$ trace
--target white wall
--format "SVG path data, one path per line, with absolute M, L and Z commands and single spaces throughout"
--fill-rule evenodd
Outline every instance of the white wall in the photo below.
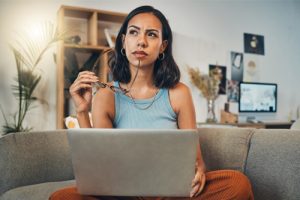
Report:
M 189 85 L 192 91 L 197 114 L 197 121 L 204 121 L 206 116 L 206 105 L 198 90 L 191 85 L 186 72 L 185 65 L 199 67 L 202 71 L 207 72 L 208 64 L 218 64 L 227 66 L 230 73 L 230 51 L 243 52 L 243 32 L 265 35 L 265 56 L 254 56 L 259 66 L 259 77 L 261 82 L 278 82 L 279 89 L 278 112 L 274 115 L 263 115 L 259 118 L 287 120 L 291 111 L 295 119 L 295 110 L 300 104 L 300 95 L 298 87 L 300 83 L 300 47 L 299 43 L 300 27 L 300 2 L 291 0 L 266 0 L 262 1 L 252 0 L 216 0 L 212 1 L 186 0 L 161 0 L 143 1 L 133 0 L 129 1 L 117 0 L 96 0 L 34 1 L 1 0 L 0 6 L 0 103 L 5 113 L 17 111 L 16 102 L 11 93 L 10 86 L 16 73 L 15 65 L 12 53 L 6 43 L 14 39 L 13 31 L 17 32 L 28 23 L 38 23 L 47 20 L 56 22 L 56 12 L 61 4 L 82 6 L 92 8 L 117 11 L 127 13 L 134 8 L 140 5 L 149 4 L 161 10 L 168 18 L 174 33 L 174 52 L 175 58 L 181 68 L 183 76 L 182 81 Z M 38 89 L 39 94 L 47 102 L 29 111 L 26 121 L 28 125 L 34 126 L 35 130 L 44 129 L 55 129 L 56 95 L 56 67 L 52 57 L 52 52 L 49 52 L 41 67 L 44 73 L 42 82 Z M 226 99 L 225 95 L 217 99 L 216 111 L 222 108 Z M 0 125 L 4 123 L 3 115 L 0 115 Z M 244 57 L 253 56 L 245 53 Z

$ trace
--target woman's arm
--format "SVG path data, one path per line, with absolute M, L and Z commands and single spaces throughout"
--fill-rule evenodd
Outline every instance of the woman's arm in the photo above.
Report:
M 191 93 L 188 87 L 182 83 L 178 83 L 174 88 L 170 90 L 170 96 L 171 104 L 174 110 L 177 114 L 178 120 L 178 125 L 179 129 L 196 129 L 196 119 L 195 110 L 192 98 Z M 200 143 L 198 143 L 197 154 L 196 168 L 197 172 L 194 180 L 193 181 L 193 189 L 191 192 L 191 196 L 197 196 L 202 190 L 205 184 L 205 173 L 206 169 L 204 161 L 202 157 Z
M 173 97 L 174 101 L 176 98 L 175 107 L 175 113 L 177 110 L 178 121 L 178 125 L 179 129 L 196 129 L 196 119 L 195 110 L 192 98 L 191 93 L 188 87 L 182 83 L 179 83 L 176 87 L 175 89 L 179 90 L 173 93 Z M 198 168 L 202 170 L 203 171 L 205 171 L 205 164 L 202 157 L 200 145 L 199 143 L 199 148 L 196 150 L 198 150 L 197 157 Z M 171 97 L 171 92 L 170 95 Z
M 96 128 L 113 128 L 113 122 L 115 109 L 114 108 L 114 92 L 113 92 L 108 88 L 100 88 L 97 92 L 93 98 L 92 109 L 92 113 L 93 127 Z
M 92 126 L 90 122 L 89 113 L 91 106 L 93 107 L 92 111 L 93 127 L 98 128 L 112 128 L 112 121 L 114 118 L 114 93 L 108 88 L 100 88 L 94 96 L 92 94 L 92 84 L 98 82 L 99 80 L 95 73 L 88 71 L 83 71 L 78 74 L 78 76 L 71 86 L 69 90 L 73 101 L 75 105 L 78 123 L 81 128 L 91 128 Z
M 174 89 L 178 91 L 174 91 L 173 98 L 175 101 L 175 107 L 174 109 L 177 114 L 178 119 L 177 120 L 179 129 L 196 129 L 196 118 L 194 106 L 189 88 L 185 85 L 183 83 L 179 83 Z
M 98 77 L 92 72 L 88 71 L 84 71 L 79 73 L 77 78 L 76 79 L 70 87 L 69 91 L 75 106 L 77 115 L 77 119 L 81 128 L 90 128 L 91 126 L 89 118 L 89 110 L 91 106 L 92 96 L 92 84 L 98 81 Z
M 77 112 L 77 115 L 76 115 L 79 125 L 80 128 L 90 128 L 92 127 L 90 122 L 89 113 L 90 112 Z

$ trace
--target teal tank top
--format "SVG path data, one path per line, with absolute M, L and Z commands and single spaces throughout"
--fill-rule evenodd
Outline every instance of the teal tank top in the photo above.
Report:
M 148 108 L 143 110 L 138 108 L 145 108 L 151 104 L 154 98 L 144 99 L 138 99 L 133 101 L 131 98 L 121 93 L 115 93 L 115 118 L 113 124 L 114 128 L 128 128 L 139 129 L 137 128 L 146 129 L 178 129 L 177 120 L 177 116 L 171 106 L 169 99 L 169 89 L 160 89 L 156 95 L 155 99 L 152 105 Z M 119 82 L 114 82 L 114 86 L 119 86 Z

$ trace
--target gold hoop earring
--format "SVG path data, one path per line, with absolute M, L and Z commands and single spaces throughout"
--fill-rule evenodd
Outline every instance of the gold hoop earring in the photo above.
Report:
M 122 48 L 121 51 L 120 51 L 123 56 L 126 56 L 126 53 L 124 48 Z
M 159 54 L 158 58 L 160 61 L 164 60 L 165 56 L 165 55 L 166 54 L 163 53 Z

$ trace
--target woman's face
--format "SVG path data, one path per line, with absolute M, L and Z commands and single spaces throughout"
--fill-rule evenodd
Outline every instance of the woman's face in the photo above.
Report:
M 163 53 L 167 45 L 167 41 L 162 41 L 162 25 L 160 21 L 157 17 L 150 13 L 142 13 L 135 16 L 129 21 L 127 29 L 126 35 L 123 36 L 123 47 L 126 51 L 126 55 L 131 65 L 137 66 L 140 59 L 140 66 L 147 66 L 152 65 L 153 67 L 155 61 L 157 60 L 160 53 Z

